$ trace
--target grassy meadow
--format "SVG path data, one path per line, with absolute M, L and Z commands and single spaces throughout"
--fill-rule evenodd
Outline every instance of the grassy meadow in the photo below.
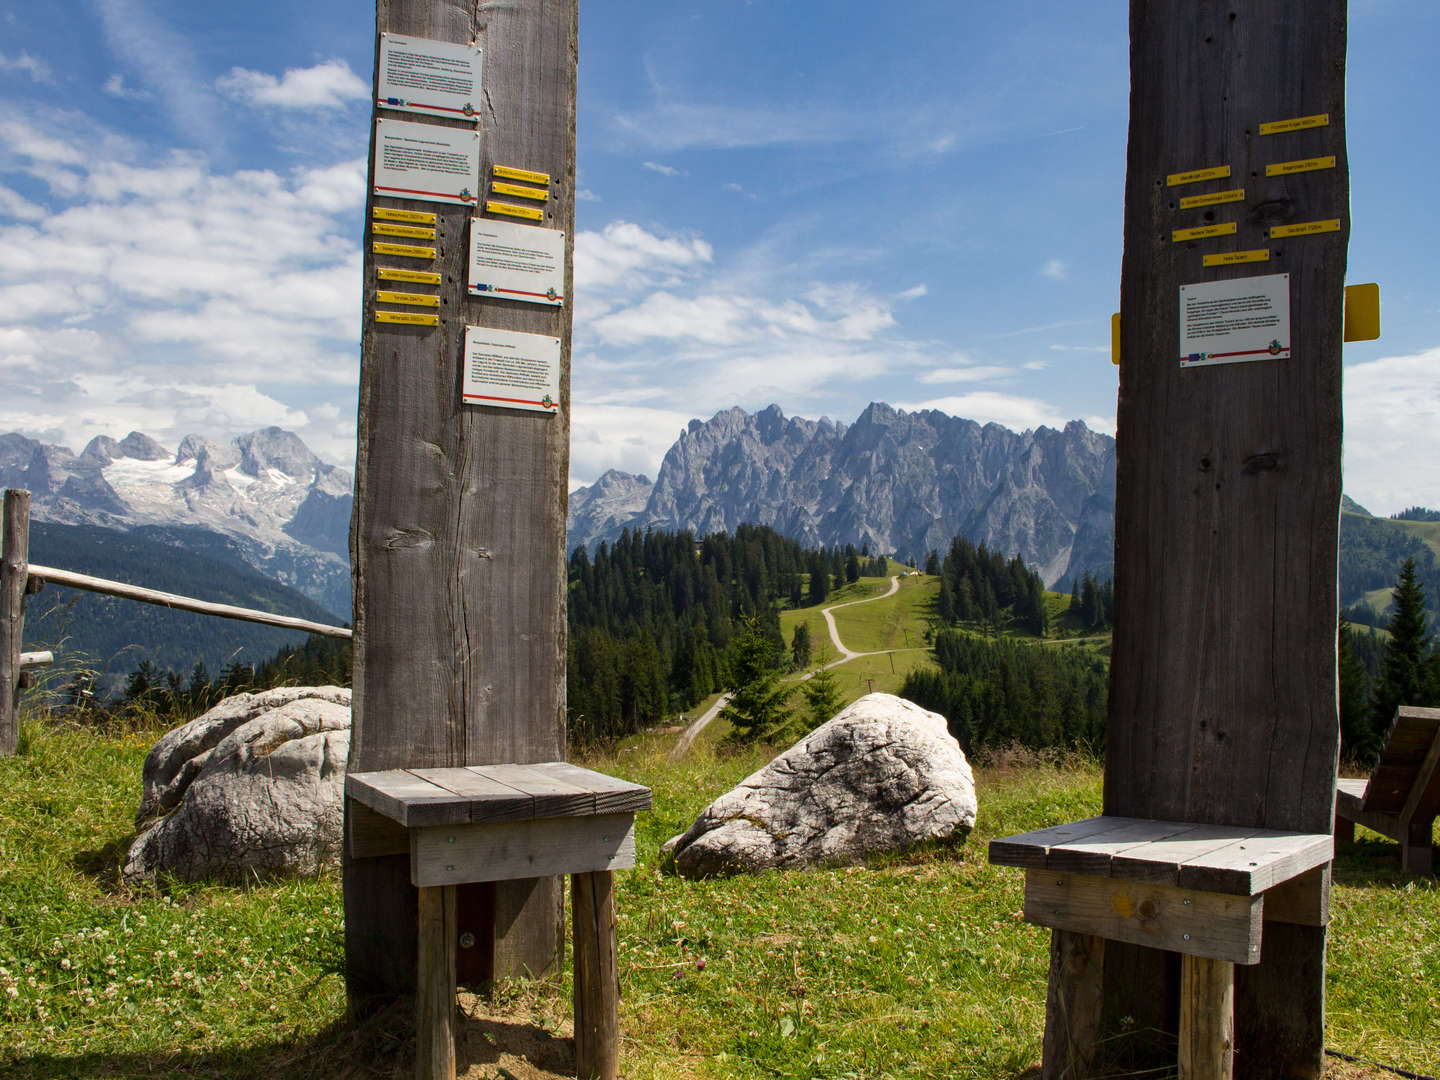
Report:
M 880 859 L 867 866 L 694 883 L 658 872 L 658 845 L 690 823 L 706 803 L 767 760 L 763 749 L 719 753 L 708 739 L 678 765 L 667 761 L 674 735 L 650 734 L 585 763 L 654 787 L 655 810 L 638 821 L 639 866 L 617 874 L 624 1076 L 634 1079 L 809 1077 L 819 1078 L 1022 1077 L 1039 1061 L 1048 937 L 1021 919 L 1022 873 L 986 864 L 987 839 L 1097 812 L 1102 777 L 1097 762 L 1081 758 L 999 756 L 976 767 L 981 819 L 966 843 Z M 346 1023 L 343 987 L 343 910 L 338 876 L 234 886 L 166 884 L 132 889 L 118 875 L 131 838 L 142 758 L 157 732 L 110 736 L 27 720 L 21 753 L 0 763 L 0 1074 L 18 1080 L 58 1077 L 408 1077 L 414 1065 L 405 1006 L 361 1024 Z M 1440 1046 L 1440 886 L 1401 875 L 1395 845 L 1370 837 L 1337 864 L 1329 963 L 1329 1047 L 1358 1058 L 1433 1076 Z M 571 1074 L 568 974 L 462 997 L 461 1074 L 488 1080 L 526 1080 Z M 1335 1077 L 1391 1075 L 1337 1063 Z

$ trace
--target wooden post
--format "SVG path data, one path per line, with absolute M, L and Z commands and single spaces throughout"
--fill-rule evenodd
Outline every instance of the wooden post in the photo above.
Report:
M 1181 959 L 1181 989 L 1178 1062 L 1180 1080 L 1230 1080 L 1233 1075 L 1234 1047 L 1234 963 L 1186 955 Z
M 557 760 L 565 754 L 565 522 L 567 498 L 577 19 L 577 0 L 531 0 L 523 4 L 476 3 L 471 0 L 376 0 L 377 34 L 388 32 L 455 43 L 477 43 L 483 51 L 483 100 L 477 103 L 482 161 L 472 189 L 483 192 L 493 164 L 546 173 L 551 177 L 542 226 L 565 231 L 563 307 L 467 295 L 467 244 L 474 207 L 371 195 L 368 199 L 355 508 L 351 537 L 355 619 L 351 771 Z M 416 901 L 405 856 L 347 857 L 344 872 L 347 937 L 347 982 L 352 1012 L 395 997 L 414 985 Z M 561 339 L 560 406 L 553 414 L 461 405 L 462 353 L 466 325 L 549 335 Z M 377 264 L 394 265 L 372 252 L 368 224 L 377 206 L 436 214 L 436 260 L 420 267 L 441 274 L 438 328 L 376 322 Z M 563 880 L 548 878 L 495 885 L 493 974 L 543 974 L 555 964 L 563 938 Z M 475 130 L 473 121 L 379 111 L 388 118 Z
M 617 944 L 612 871 L 572 874 L 572 909 L 574 933 L 574 1021 L 577 1073 L 578 1080 L 615 1080 L 619 1076 L 618 985 Z
M 1043 1053 L 1042 1080 L 1082 1080 L 1089 1075 L 1095 1056 L 1101 1016 L 1100 974 L 1103 968 L 1106 945 L 1105 938 L 1056 929 L 1052 931 L 1052 938 L 1046 1010 L 1057 1022 L 1047 1025 Z
M 416 993 L 416 1080 L 454 1080 L 456 1073 L 455 1035 L 456 996 L 456 886 L 431 886 L 418 889 L 418 922 L 417 926 L 418 974 Z
M 1338 746 L 1335 663 L 1336 577 L 1340 488 L 1342 304 L 1349 208 L 1344 115 L 1346 0 L 1252 0 L 1248 3 L 1131 1 L 1131 103 L 1121 300 L 1122 356 L 1117 420 L 1116 606 L 1104 804 L 1107 814 L 1326 833 L 1331 829 Z M 1264 937 L 1262 964 L 1237 971 L 1236 1069 L 1245 1077 L 1318 1076 L 1323 1062 L 1324 927 L 1288 927 Z M 1289 358 L 1179 366 L 1181 286 L 1288 274 Z M 1149 1016 L 1172 992 L 1164 958 L 1137 946 L 1111 945 L 1103 974 L 1107 1031 L 1121 1016 Z M 1214 235 L 1176 240 L 1175 231 L 1217 225 Z M 1314 223 L 1303 235 L 1273 236 L 1271 228 Z M 1189 182 L 1182 175 L 1222 167 L 1229 173 Z M 1236 262 L 1206 266 L 1205 257 L 1229 254 Z M 1272 134 L 1259 125 L 1300 119 Z
M 6 489 L 3 500 L 3 551 L 0 555 L 0 756 L 14 755 L 18 745 L 18 706 L 24 603 L 28 574 L 29 490 Z

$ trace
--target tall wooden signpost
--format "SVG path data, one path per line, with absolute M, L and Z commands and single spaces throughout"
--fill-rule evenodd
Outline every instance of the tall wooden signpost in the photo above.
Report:
M 1116 598 L 1103 815 L 991 842 L 991 861 L 1027 868 L 1025 917 L 1053 929 L 1044 1050 L 1045 1080 L 1075 1080 L 1114 1065 L 1133 1070 L 1178 1065 L 1181 1080 L 1319 1077 L 1323 1063 L 1325 947 L 1338 739 L 1336 660 L 1338 515 L 1341 490 L 1341 342 L 1349 206 L 1344 121 L 1345 0 L 1131 0 L 1131 111 L 1121 297 L 1115 554 Z
M 529 0 L 522 4 L 477 4 L 469 0 L 377 0 L 376 96 L 365 235 L 364 304 L 355 512 L 351 540 L 354 581 L 354 718 L 349 769 L 355 771 L 554 761 L 564 757 L 565 568 L 577 33 L 577 0 Z M 345 888 L 348 984 L 354 1010 L 409 992 L 415 982 L 417 910 L 407 856 L 364 854 L 365 808 L 348 803 Z M 561 878 L 459 886 L 457 939 L 461 980 L 547 970 L 558 956 L 562 930 Z
M 1336 650 L 1338 511 L 1341 492 L 1341 345 L 1349 204 L 1345 133 L 1346 0 L 1197 1 L 1131 0 L 1131 104 L 1121 301 L 1122 345 L 1117 439 L 1116 610 L 1104 802 L 1105 814 L 1321 833 L 1331 830 L 1338 746 Z M 1235 969 L 1235 1070 L 1245 1076 L 1318 1076 L 1323 1046 L 1325 926 L 1266 921 L 1261 964 Z M 1175 994 L 1156 991 L 1175 977 L 1176 955 L 1107 942 L 1104 959 L 1104 1022 L 1174 1029 Z

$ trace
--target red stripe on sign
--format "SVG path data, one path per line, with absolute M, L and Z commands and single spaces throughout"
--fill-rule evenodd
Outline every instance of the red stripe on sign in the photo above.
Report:
M 547 294 L 512 289 L 496 288 L 492 291 L 499 293 L 507 293 L 515 295 L 538 297 L 544 299 L 553 299 Z M 563 296 L 557 294 L 552 298 L 557 301 L 563 300 Z
M 447 112 L 465 115 L 474 115 L 473 110 L 468 114 L 464 109 L 439 106 L 424 103 L 410 102 L 404 108 L 422 109 Z M 402 107 L 392 105 L 385 99 L 376 99 L 376 105 L 398 111 L 403 111 Z
M 375 185 L 374 192 L 395 192 L 405 194 L 437 196 L 448 199 L 457 199 L 461 196 L 450 193 L 388 187 Z M 470 196 L 467 201 L 474 202 L 474 196 Z
M 1278 355 L 1278 353 L 1273 353 L 1268 349 L 1261 349 L 1220 353 L 1210 353 L 1206 354 L 1206 360 L 1221 358 L 1254 355 Z M 1190 356 L 1181 356 L 1179 362 L 1189 362 Z M 1289 351 L 1287 346 L 1279 351 L 1284 352 Z
M 522 399 L 516 399 L 474 394 L 461 394 L 465 400 L 478 400 L 517 404 L 534 405 L 549 408 L 558 409 L 558 403 L 552 403 L 548 405 L 541 401 Z

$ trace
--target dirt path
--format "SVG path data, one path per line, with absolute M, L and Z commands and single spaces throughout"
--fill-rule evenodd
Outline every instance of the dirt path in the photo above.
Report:
M 885 651 L 870 653 L 853 652 L 844 645 L 839 636 L 837 626 L 832 613 L 838 609 L 887 598 L 894 595 L 899 590 L 899 576 L 892 576 L 890 580 L 890 589 L 883 594 L 858 600 L 851 601 L 822 609 L 822 614 L 826 621 L 832 643 L 841 654 L 841 658 L 826 666 L 827 668 L 836 666 L 857 658 L 870 655 L 879 655 Z

